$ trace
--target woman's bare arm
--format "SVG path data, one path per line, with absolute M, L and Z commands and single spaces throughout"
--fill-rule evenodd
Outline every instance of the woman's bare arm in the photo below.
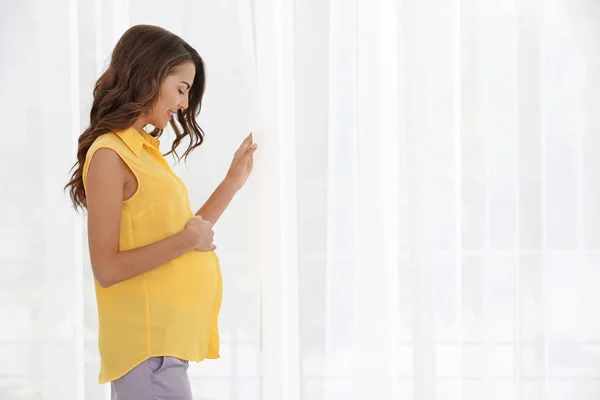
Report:
M 205 203 L 195 214 L 214 224 L 218 221 L 232 200 L 238 189 L 228 181 L 224 180 L 216 189 Z
M 90 164 L 87 177 L 86 188 L 88 219 L 88 235 L 91 264 L 95 278 L 100 285 L 106 288 L 149 271 L 190 251 L 197 247 L 197 232 L 186 230 L 158 242 L 142 247 L 126 251 L 119 251 L 120 221 L 124 184 L 129 170 L 116 152 L 110 149 L 103 148 L 96 151 Z

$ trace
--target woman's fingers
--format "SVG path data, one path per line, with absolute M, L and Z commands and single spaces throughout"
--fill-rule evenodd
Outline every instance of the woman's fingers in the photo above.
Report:
M 257 148 L 257 144 L 253 144 L 247 148 L 246 151 L 246 156 L 250 156 L 254 153 Z
M 251 147 L 253 143 L 252 140 L 252 133 L 250 133 L 244 140 L 235 153 L 234 158 L 234 160 L 238 158 L 243 154 Z

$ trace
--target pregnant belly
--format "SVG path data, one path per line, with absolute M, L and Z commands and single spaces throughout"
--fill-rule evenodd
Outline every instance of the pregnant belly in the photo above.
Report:
M 154 270 L 146 281 L 152 297 L 162 297 L 162 300 L 176 307 L 181 307 L 192 312 L 199 311 L 197 307 L 211 307 L 219 291 L 220 279 L 219 260 L 214 252 L 191 251 L 176 259 Z

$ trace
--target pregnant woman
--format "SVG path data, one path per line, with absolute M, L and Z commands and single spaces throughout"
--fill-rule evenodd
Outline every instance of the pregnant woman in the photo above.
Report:
M 213 227 L 235 195 L 245 183 L 252 170 L 255 145 L 250 134 L 242 143 L 221 183 L 203 206 L 195 213 L 191 207 L 186 185 L 171 169 L 159 149 L 159 137 L 169 123 L 176 135 L 168 154 L 174 153 L 184 139 L 189 141 L 184 157 L 203 142 L 203 132 L 196 122 L 201 106 L 205 85 L 204 63 L 197 51 L 176 35 L 157 26 L 137 25 L 126 31 L 114 48 L 109 66 L 95 84 L 89 126 L 79 138 L 76 164 L 67 187 L 75 207 L 86 209 L 90 258 L 95 281 L 99 326 L 98 346 L 101 358 L 100 383 L 111 382 L 112 400 L 192 399 L 187 372 L 188 362 L 219 357 L 218 318 L 221 304 L 222 282 L 220 267 L 213 242 Z M 145 130 L 148 124 L 155 128 L 150 133 Z

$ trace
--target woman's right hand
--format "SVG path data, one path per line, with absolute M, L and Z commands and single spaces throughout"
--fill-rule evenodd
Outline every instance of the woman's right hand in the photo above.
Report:
M 216 247 L 213 243 L 214 235 L 213 228 L 212 230 L 213 225 L 210 221 L 204 220 L 201 216 L 197 215 L 187 223 L 184 231 L 189 238 L 193 247 L 193 249 L 201 251 L 211 251 L 216 249 Z

